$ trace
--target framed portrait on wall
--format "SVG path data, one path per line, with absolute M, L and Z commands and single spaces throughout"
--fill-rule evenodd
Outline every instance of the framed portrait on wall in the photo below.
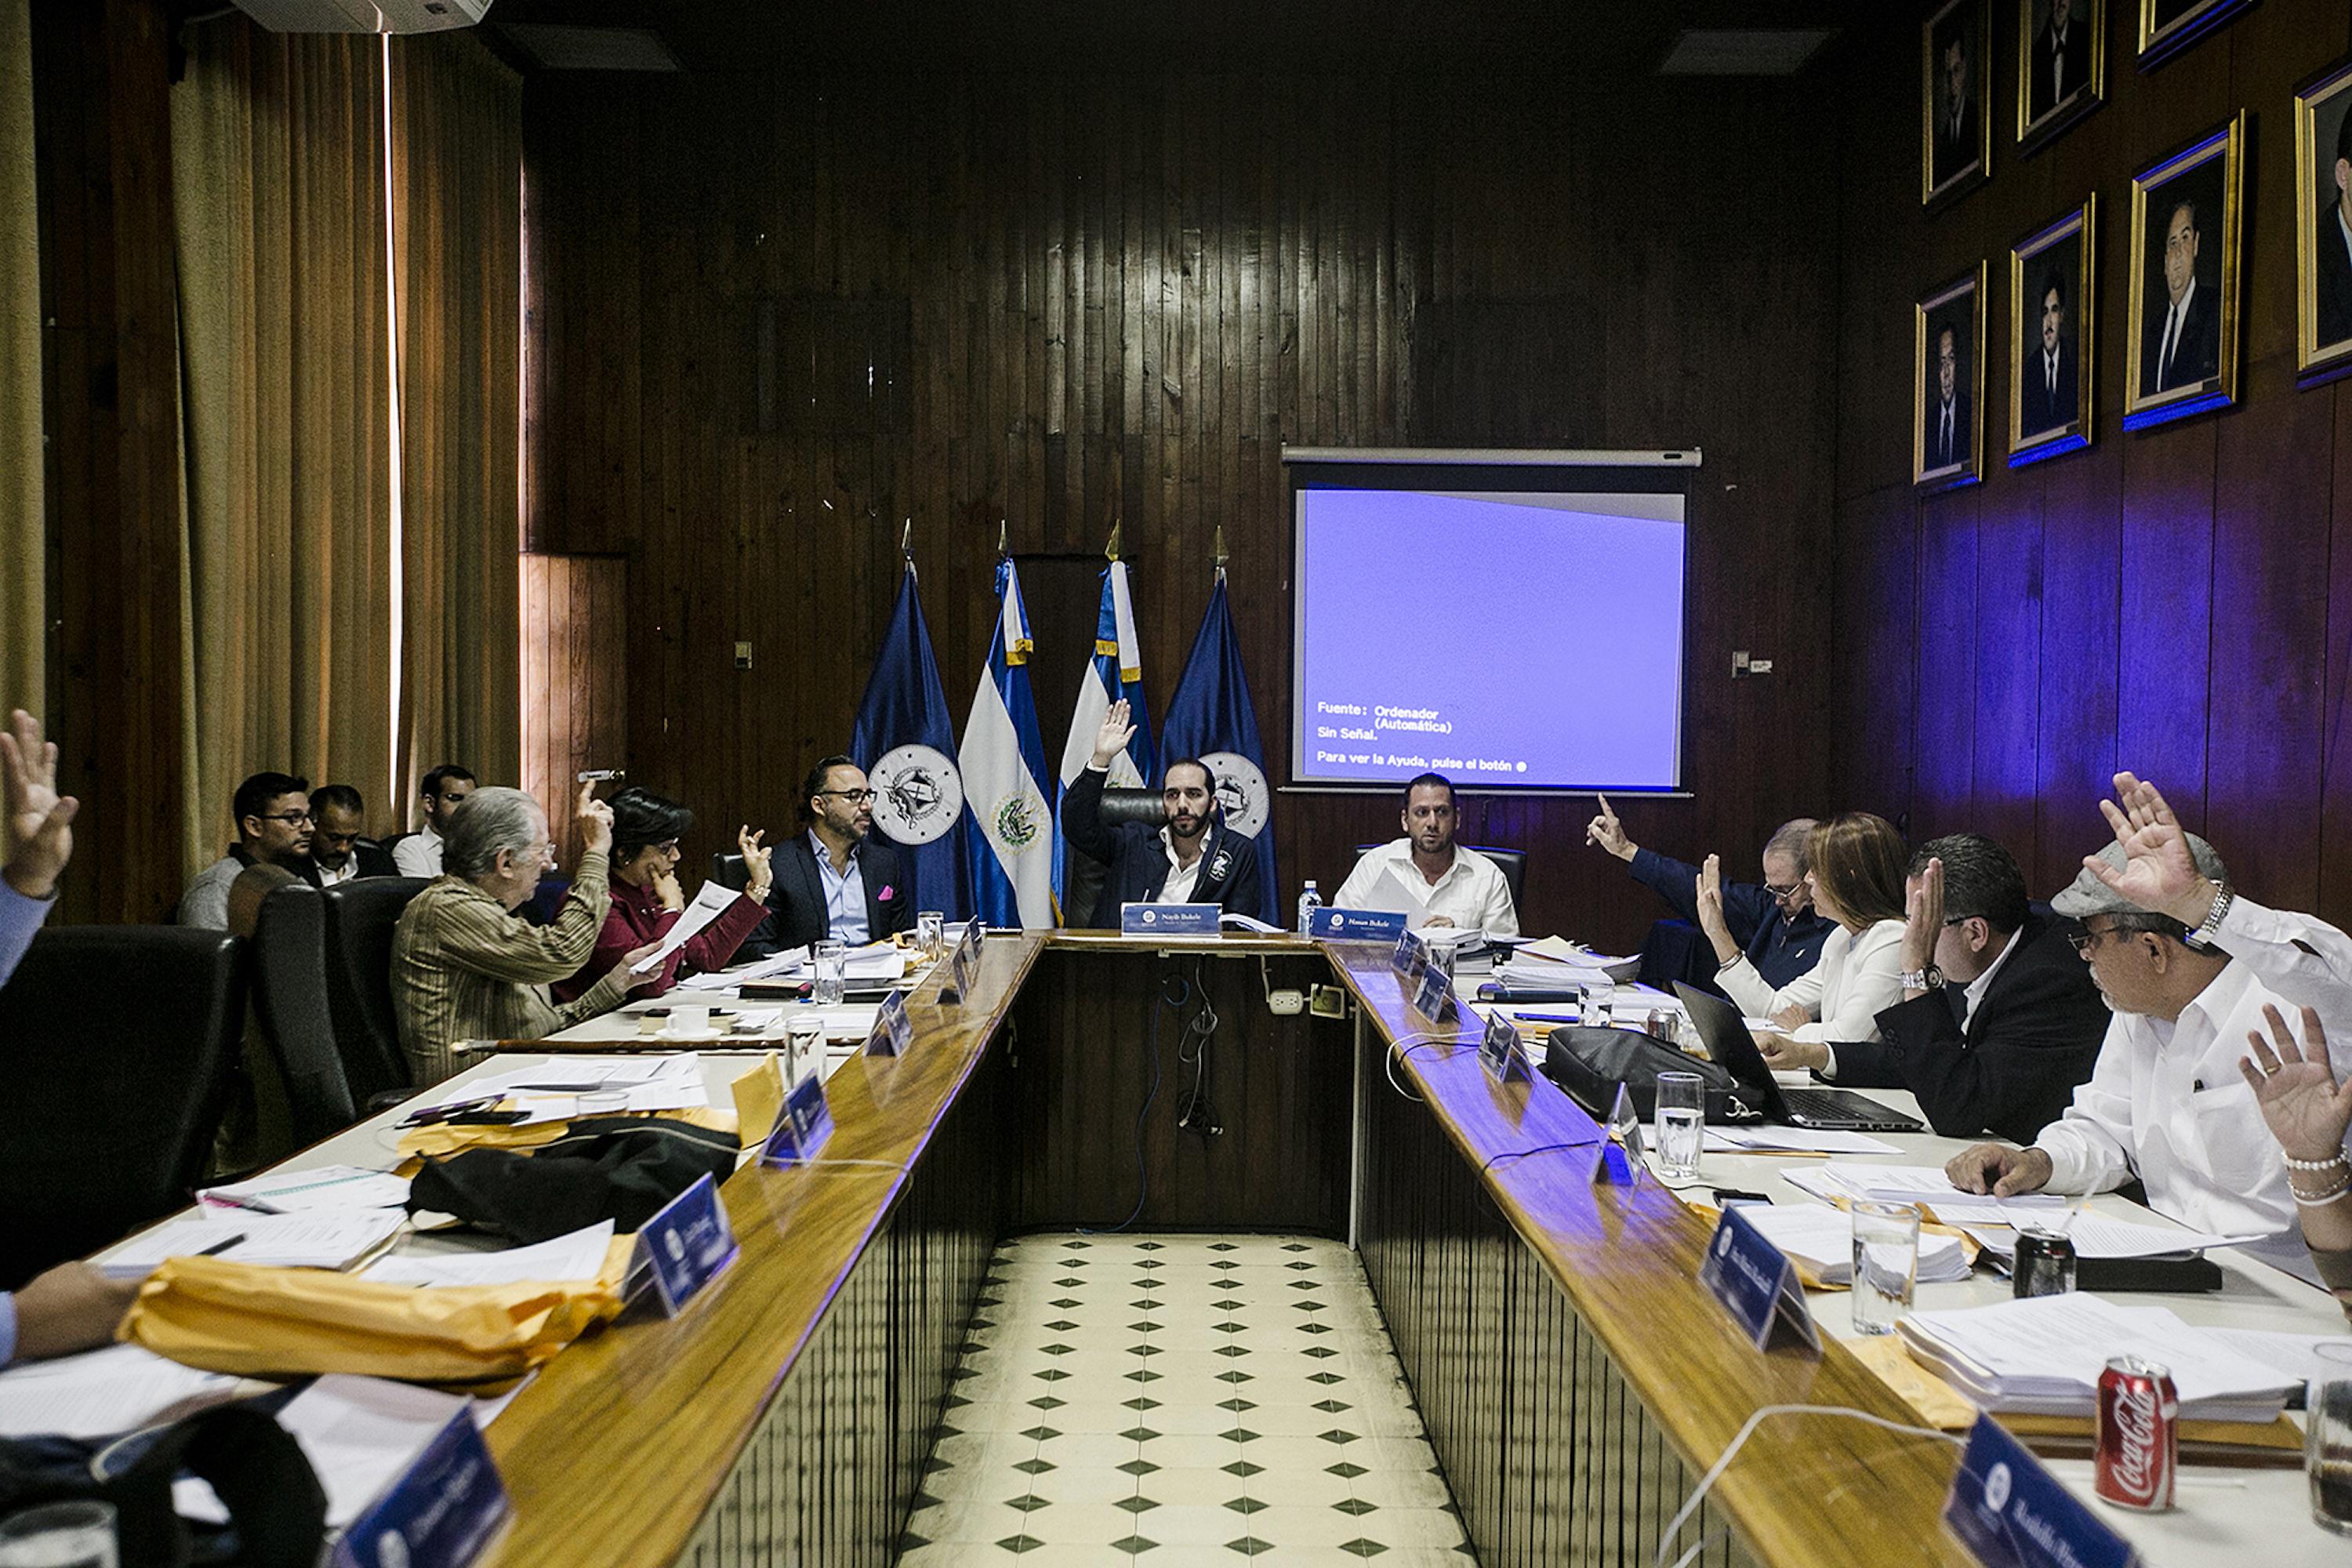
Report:
M 1981 261 L 1971 271 L 1921 298 L 1915 306 L 1915 400 L 1914 483 L 1937 490 L 1978 482 L 1981 477 L 1981 433 L 1979 413 L 1982 406 L 1985 268 Z
M 2314 79 L 2295 95 L 2298 259 L 2297 277 L 2298 368 L 2306 385 L 2352 372 L 2352 61 L 2345 61 Z
M 2042 146 L 2103 103 L 2105 92 L 2105 0 L 2018 0 L 2019 47 L 2017 138 L 2021 151 Z
M 1986 181 L 1991 164 L 1989 0 L 1946 0 L 1922 24 L 1922 202 L 1931 207 L 1956 198 Z
M 2011 292 L 2009 465 L 2015 467 L 2086 447 L 2093 438 L 2095 345 L 2095 197 L 2094 193 L 2077 209 L 2065 213 L 2011 247 Z
M 2250 6 L 2253 0 L 2136 0 L 2139 8 L 2137 68 L 2145 71 L 2169 59 L 2223 26 Z
M 2245 117 L 2242 110 L 2227 124 L 2135 175 L 2128 243 L 2131 247 L 2128 357 L 2124 426 L 2130 429 L 2229 405 L 2236 396 L 2242 170 Z

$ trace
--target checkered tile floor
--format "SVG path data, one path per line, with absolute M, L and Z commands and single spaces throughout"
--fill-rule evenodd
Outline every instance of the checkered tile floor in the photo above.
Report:
M 900 1568 L 1006 1564 L 1237 1565 L 1257 1557 L 1280 1564 L 1475 1565 L 1357 1258 L 1339 1243 L 1298 1237 L 1034 1237 L 1006 1243 L 994 1262 L 919 1503 L 901 1545 Z

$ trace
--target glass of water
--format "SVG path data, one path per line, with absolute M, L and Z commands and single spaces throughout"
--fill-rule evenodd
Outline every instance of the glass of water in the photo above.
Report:
M 1670 1181 L 1688 1180 L 1697 1176 L 1705 1126 L 1704 1082 L 1698 1074 L 1671 1070 L 1656 1075 L 1654 1122 L 1655 1137 L 1662 1173 Z
M 2337 1535 L 2352 1536 L 2352 1343 L 2330 1343 L 2314 1347 L 2323 1372 L 2310 1380 L 2306 1393 L 2305 1461 L 2314 1521 L 2322 1528 Z
M 1612 1026 L 1613 985 L 1596 985 L 1580 986 L 1579 1001 L 1580 1026 L 1591 1028 L 1605 1028 Z
M 25 1510 L 0 1521 L 0 1568 L 118 1568 L 115 1509 L 110 1503 L 91 1500 L 50 1503 Z
M 943 936 L 945 919 L 943 910 L 926 910 L 918 912 L 916 922 L 918 942 L 925 961 L 935 961 L 942 956 Z
M 1853 1247 L 1852 1322 L 1858 1333 L 1876 1335 L 1893 1331 L 1899 1318 L 1912 1307 L 1916 1275 L 1920 1211 L 1915 1205 L 1881 1202 L 1856 1202 L 1852 1205 Z
M 837 1005 L 844 1000 L 847 944 L 835 941 L 826 941 L 816 943 L 814 955 L 814 980 L 812 1001 L 820 1006 Z
M 785 1059 L 782 1067 L 787 1089 L 798 1082 L 802 1075 L 824 1059 L 824 1037 L 823 1020 L 812 1011 L 793 1014 L 788 1022 Z

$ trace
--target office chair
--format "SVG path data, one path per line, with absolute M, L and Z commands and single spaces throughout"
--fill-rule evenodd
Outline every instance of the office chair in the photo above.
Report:
M 429 883 L 423 878 L 366 878 L 321 890 L 324 911 L 324 978 L 333 1037 L 350 1093 L 356 1107 L 367 1107 L 380 1096 L 412 1087 L 412 1076 L 400 1045 L 391 984 L 390 965 L 394 929 L 408 902 Z
M 0 1108 L 0 1287 L 15 1287 L 47 1267 L 112 1243 L 127 1232 L 182 1207 L 205 1175 L 245 1022 L 245 981 L 239 939 L 216 931 L 160 926 L 56 927 L 40 932 L 0 994 L 0 1039 L 7 1042 L 7 1090 Z
M 748 887 L 748 867 L 744 857 L 739 852 L 713 852 L 710 858 L 710 879 L 721 886 L 738 892 L 744 891 Z
M 1525 904 L 1524 889 L 1528 855 L 1524 850 L 1506 847 L 1478 845 L 1464 845 L 1495 862 L 1505 879 L 1512 899 L 1514 910 L 1524 916 Z M 1359 844 L 1356 848 L 1359 858 L 1369 851 L 1384 847 L 1380 844 Z
M 359 1120 L 337 1046 L 327 987 L 324 898 L 319 890 L 299 880 L 276 889 L 261 901 L 248 951 L 253 1006 L 286 1092 L 297 1148 L 325 1138 Z

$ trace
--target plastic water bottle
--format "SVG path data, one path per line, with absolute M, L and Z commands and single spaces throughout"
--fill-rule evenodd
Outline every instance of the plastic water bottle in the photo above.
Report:
M 1324 905 L 1315 879 L 1307 879 L 1298 899 L 1297 916 L 1297 931 L 1301 934 L 1309 934 L 1312 914 Z

